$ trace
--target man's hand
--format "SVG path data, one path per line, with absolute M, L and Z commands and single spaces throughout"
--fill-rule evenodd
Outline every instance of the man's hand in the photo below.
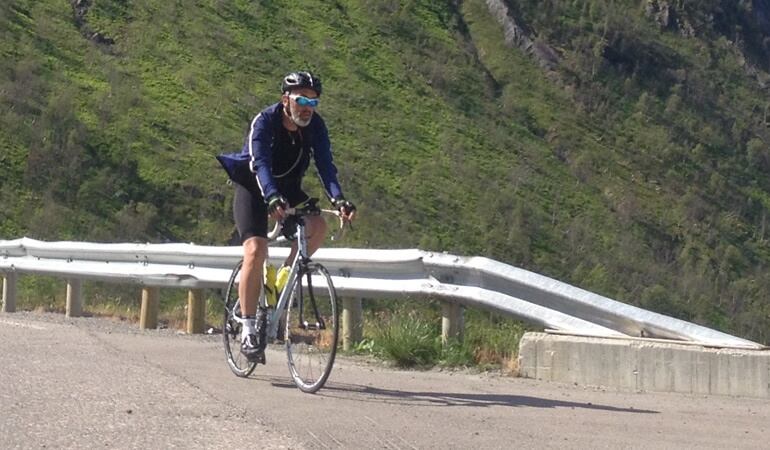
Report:
M 339 211 L 343 220 L 347 222 L 352 222 L 356 215 L 356 209 L 355 205 L 351 202 L 341 197 L 337 197 L 339 198 L 332 199 L 332 203 L 335 208 Z
M 277 194 L 270 197 L 267 202 L 268 204 L 268 212 L 270 216 L 273 220 L 278 221 L 283 220 L 286 216 L 286 211 L 289 207 L 288 201 L 281 195 Z

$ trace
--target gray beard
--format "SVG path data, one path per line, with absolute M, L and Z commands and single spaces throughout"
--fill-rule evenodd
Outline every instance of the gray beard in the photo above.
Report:
M 305 120 L 302 119 L 294 110 L 290 110 L 289 113 L 290 117 L 295 124 L 300 127 L 307 127 L 312 119 L 312 114 L 309 119 Z

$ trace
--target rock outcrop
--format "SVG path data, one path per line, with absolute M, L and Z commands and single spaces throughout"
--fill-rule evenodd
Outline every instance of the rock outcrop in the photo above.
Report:
M 73 9 L 73 16 L 75 24 L 85 38 L 93 42 L 105 46 L 113 45 L 115 41 L 111 38 L 100 32 L 93 31 L 87 22 L 86 16 L 92 4 L 91 0 L 71 0 L 71 4 Z
M 504 28 L 504 37 L 506 44 L 517 47 L 535 59 L 540 66 L 549 71 L 555 71 L 560 63 L 560 59 L 558 53 L 546 43 L 540 40 L 532 33 L 527 32 L 524 28 L 517 24 L 508 7 L 502 0 L 485 0 L 490 12 Z

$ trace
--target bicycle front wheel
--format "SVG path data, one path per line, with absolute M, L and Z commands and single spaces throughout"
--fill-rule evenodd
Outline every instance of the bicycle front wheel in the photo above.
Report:
M 256 367 L 256 363 L 248 361 L 240 351 L 241 336 L 242 324 L 235 318 L 240 315 L 240 307 L 238 290 L 242 261 L 232 271 L 225 295 L 224 300 L 224 308 L 223 325 L 222 329 L 224 348 L 227 362 L 232 372 L 239 377 L 248 377 Z
M 338 345 L 339 329 L 336 292 L 328 271 L 320 264 L 311 263 L 296 279 L 292 287 L 293 293 L 287 305 L 285 340 L 289 370 L 294 382 L 299 389 L 307 393 L 315 393 L 324 385 L 331 373 Z

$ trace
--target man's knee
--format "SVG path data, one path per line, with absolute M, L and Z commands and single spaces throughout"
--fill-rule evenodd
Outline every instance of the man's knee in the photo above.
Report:
M 268 247 L 266 238 L 256 237 L 252 237 L 243 242 L 244 258 L 244 264 L 255 265 L 261 265 L 267 257 L 267 249 Z
M 326 222 L 322 216 L 312 216 L 311 224 L 312 228 L 310 231 L 310 237 L 314 236 L 318 234 L 325 235 L 327 228 Z

